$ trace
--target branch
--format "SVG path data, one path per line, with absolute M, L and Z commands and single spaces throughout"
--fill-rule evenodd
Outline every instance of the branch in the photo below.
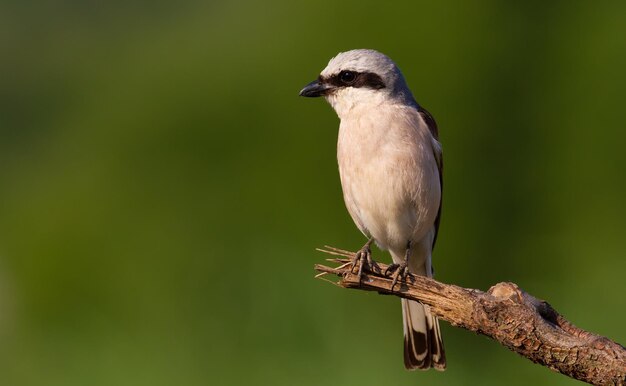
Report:
M 375 291 L 418 301 L 429 306 L 434 315 L 454 325 L 490 337 L 511 350 L 537 363 L 568 376 L 595 385 L 626 385 L 626 348 L 609 339 L 578 328 L 565 319 L 545 301 L 537 299 L 520 289 L 516 284 L 505 282 L 496 284 L 486 292 L 442 283 L 423 276 L 409 275 L 405 281 L 399 281 L 394 288 L 390 288 L 392 280 L 382 274 L 387 266 L 377 262 L 372 271 L 364 268 L 360 283 L 356 273 L 352 273 L 350 263 L 355 253 L 329 247 L 319 251 L 344 257 L 328 260 L 342 265 L 334 268 L 322 265 L 315 265 L 315 269 L 320 272 L 316 277 L 321 278 L 330 273 L 342 278 L 337 282 L 331 282 L 345 288 Z

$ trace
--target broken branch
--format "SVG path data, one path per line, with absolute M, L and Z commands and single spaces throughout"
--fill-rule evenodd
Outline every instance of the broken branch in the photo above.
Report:
M 318 264 L 314 267 L 320 273 L 315 277 L 322 278 L 330 274 L 339 276 L 340 280 L 334 284 L 347 288 L 373 291 L 418 301 L 429 306 L 434 315 L 454 325 L 490 337 L 511 350 L 537 363 L 568 376 L 595 385 L 626 385 L 626 348 L 609 339 L 578 328 L 564 318 L 546 302 L 529 295 L 513 283 L 505 282 L 494 285 L 486 292 L 442 283 L 428 277 L 411 275 L 391 289 L 392 279 L 383 275 L 386 265 L 377 263 L 378 267 L 372 271 L 364 269 L 360 283 L 356 273 L 352 273 L 350 263 L 355 253 L 331 247 L 319 251 L 338 256 L 328 260 L 341 265 L 333 267 Z

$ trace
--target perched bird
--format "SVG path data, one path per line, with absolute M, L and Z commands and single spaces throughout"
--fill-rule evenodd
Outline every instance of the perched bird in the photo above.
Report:
M 390 267 L 396 284 L 399 275 L 406 275 L 407 270 L 414 275 L 434 276 L 431 260 L 440 221 L 442 194 L 442 149 L 438 139 L 438 129 L 432 116 L 416 102 L 400 70 L 390 58 L 376 50 L 359 49 L 340 53 L 331 60 L 316 80 L 305 86 L 300 92 L 300 96 L 309 97 L 323 96 L 332 106 L 340 118 L 337 151 L 340 176 L 345 204 L 353 220 L 368 241 L 355 256 L 352 269 L 359 265 L 359 276 L 364 265 L 372 265 L 370 246 L 373 240 L 382 250 L 389 250 L 394 263 Z M 431 314 L 429 307 L 418 302 L 402 299 L 404 331 L 404 362 L 407 369 L 445 369 L 446 363 L 443 344 L 437 318 Z

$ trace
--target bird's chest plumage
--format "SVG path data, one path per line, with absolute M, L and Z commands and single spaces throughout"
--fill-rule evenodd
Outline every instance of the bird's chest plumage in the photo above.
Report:
M 340 126 L 338 142 L 338 160 L 341 180 L 345 203 L 353 219 L 362 232 L 375 238 L 378 244 L 384 248 L 404 248 L 408 240 L 418 239 L 432 226 L 438 210 L 440 197 L 439 177 L 430 142 L 431 138 L 426 128 L 419 127 L 419 121 L 409 119 L 400 113 L 371 112 L 343 118 Z

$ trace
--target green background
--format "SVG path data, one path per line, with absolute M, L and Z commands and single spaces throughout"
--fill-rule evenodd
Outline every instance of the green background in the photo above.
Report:
M 446 165 L 443 220 L 435 260 L 438 280 L 483 290 L 500 281 L 512 281 L 550 303 L 578 326 L 626 343 L 626 202 L 626 41 L 626 2 L 468 2 L 292 1 L 288 0 L 188 2 L 3 1 L 0 7 L 0 385 L 9 385 L 456 385 L 573 385 L 578 383 L 529 362 L 488 339 L 442 323 L 449 366 L 447 372 L 405 372 L 402 362 L 401 311 L 398 299 L 339 289 L 314 279 L 313 265 L 327 257 L 314 249 L 325 244 L 356 250 L 364 241 L 343 207 L 335 157 L 338 118 L 325 101 L 298 98 L 298 90 L 316 77 L 335 53 L 354 48 L 375 48 L 391 56 L 402 69 L 418 101 L 434 115 L 439 124 Z M 387 255 L 375 250 L 375 258 L 390 261 Z

